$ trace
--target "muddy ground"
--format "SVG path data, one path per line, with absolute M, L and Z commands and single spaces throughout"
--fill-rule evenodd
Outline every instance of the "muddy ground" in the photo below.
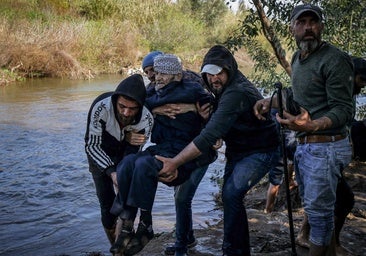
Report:
M 250 191 L 245 200 L 249 222 L 252 255 L 257 256 L 296 255 L 300 256 L 307 255 L 307 249 L 302 247 L 296 246 L 296 250 L 293 249 L 290 237 L 288 217 L 288 212 L 286 206 L 286 198 L 285 187 L 281 188 L 280 194 L 276 202 L 275 211 L 270 214 L 264 214 L 264 210 L 266 191 L 268 187 L 268 182 L 264 180 Z M 347 181 L 352 188 L 355 195 L 355 205 L 347 219 L 341 234 L 341 242 L 346 250 L 342 250 L 338 255 L 362 256 L 366 256 L 366 162 L 353 161 L 344 173 Z M 195 234 L 198 241 L 198 245 L 189 251 L 189 255 L 203 256 L 222 255 L 221 246 L 223 235 L 223 223 L 220 221 L 209 227 L 195 230 Z M 144 256 L 162 255 L 165 247 L 174 243 L 173 231 L 172 233 L 157 234 L 155 238 L 137 255 Z M 298 203 L 298 198 L 297 189 L 291 191 L 291 196 L 293 203 L 293 219 L 294 235 L 296 236 L 302 221 L 303 210 Z

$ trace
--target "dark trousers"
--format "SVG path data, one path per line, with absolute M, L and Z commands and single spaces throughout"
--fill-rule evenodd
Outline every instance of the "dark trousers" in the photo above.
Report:
M 96 190 L 96 194 L 98 198 L 100 206 L 101 214 L 101 221 L 104 228 L 109 229 L 113 228 L 117 220 L 117 216 L 109 212 L 113 204 L 116 195 L 114 189 L 112 179 L 103 172 L 88 158 L 89 166 L 89 171 L 91 172 L 95 186 Z
M 363 122 L 364 121 L 355 121 L 352 123 L 351 130 L 351 135 L 353 147 L 353 153 L 355 158 L 359 158 L 361 160 L 366 160 L 366 147 L 364 146 L 366 143 L 366 127 Z

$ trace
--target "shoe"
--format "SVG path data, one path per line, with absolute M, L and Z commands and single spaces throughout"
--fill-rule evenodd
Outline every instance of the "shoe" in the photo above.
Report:
M 124 255 L 127 256 L 133 255 L 141 251 L 152 238 L 153 240 L 154 234 L 154 233 L 151 225 L 146 226 L 144 222 L 141 221 L 138 226 L 136 233 L 127 246 L 125 252 L 124 250 Z
M 176 248 L 174 256 L 185 256 L 189 255 L 187 253 L 187 249 L 185 248 L 179 248 L 181 249 Z
M 126 247 L 134 235 L 133 225 L 133 221 L 127 221 L 123 220 L 122 227 L 122 228 L 117 238 L 117 239 L 110 249 L 110 252 L 113 254 L 117 254 L 123 252 L 123 251 Z M 132 222 L 132 226 L 131 224 Z
M 180 252 L 176 251 L 174 255 L 175 256 L 187 256 L 189 255 L 185 252 Z
M 171 256 L 175 255 L 176 251 L 176 247 L 173 245 L 174 246 L 170 246 L 166 247 L 165 251 L 164 252 L 165 255 L 169 255 Z M 194 240 L 190 242 L 187 246 L 188 249 L 195 247 L 197 245 L 197 241 L 194 237 Z

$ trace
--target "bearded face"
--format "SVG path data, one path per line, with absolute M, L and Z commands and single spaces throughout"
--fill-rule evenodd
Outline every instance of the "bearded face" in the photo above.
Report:
M 321 33 L 323 29 L 323 23 L 319 19 L 319 18 L 314 15 L 310 13 L 305 13 L 294 21 L 291 27 L 291 31 L 293 35 L 300 50 L 305 53 L 309 53 L 314 51 L 321 43 Z
M 307 52 L 312 52 L 319 46 L 321 42 L 321 38 L 320 34 L 317 35 L 311 31 L 308 31 L 304 36 L 300 37 L 301 36 L 295 37 L 298 46 L 300 50 Z

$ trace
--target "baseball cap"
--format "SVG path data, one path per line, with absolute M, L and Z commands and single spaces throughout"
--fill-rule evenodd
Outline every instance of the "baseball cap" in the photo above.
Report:
M 291 14 L 290 20 L 295 20 L 299 18 L 300 16 L 301 15 L 306 12 L 311 12 L 315 14 L 319 19 L 321 22 L 323 18 L 323 16 L 322 11 L 320 7 L 314 5 L 308 4 L 305 4 L 301 5 L 295 6 Z
M 219 66 L 212 64 L 206 64 L 202 69 L 201 73 L 208 73 L 212 75 L 215 75 L 221 72 L 223 68 Z

